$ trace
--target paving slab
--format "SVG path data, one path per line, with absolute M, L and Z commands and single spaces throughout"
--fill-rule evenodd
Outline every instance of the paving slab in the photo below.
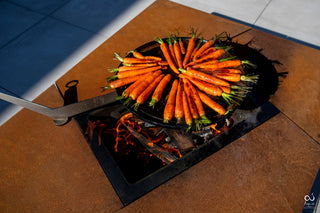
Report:
M 1 31 L 0 36 L 0 49 L 9 42 L 14 39 L 25 31 L 31 27 L 44 17 L 44 16 L 34 12 L 21 7 L 15 5 L 9 2 L 4 1 L 0 1 L 0 27 Z
M 257 26 L 282 34 L 282 35 L 312 44 L 320 48 L 320 23 L 317 21 L 320 17 L 319 12 L 320 6 L 320 2 L 311 0 L 301 1 L 279 0 L 272 0 L 268 6 L 265 10 L 261 15 L 256 23 Z
M 26 0 L 9 0 L 9 2 L 15 3 L 15 4 L 26 8 L 42 14 L 48 15 L 65 4 L 71 0 L 54 0 L 46 1 L 30 0 L 24 1 Z
M 54 78 L 49 80 L 45 77 L 51 74 L 50 72 L 88 41 L 94 35 L 90 32 L 82 29 L 56 20 L 52 18 L 48 17 L 3 48 L 0 51 L 1 74 L 0 85 L 20 96 L 33 100 L 35 95 L 39 95 L 41 90 L 36 88 L 45 81 L 54 82 Z M 1 100 L 0 105 L 0 110 L 2 111 L 10 105 Z
M 194 1 L 188 0 L 171 0 L 174 2 L 190 7 L 209 13 L 218 14 L 250 24 L 254 24 L 254 23 L 264 9 L 266 7 L 270 0 L 245 0 L 241 1 L 233 0 L 215 1 L 201 0 Z

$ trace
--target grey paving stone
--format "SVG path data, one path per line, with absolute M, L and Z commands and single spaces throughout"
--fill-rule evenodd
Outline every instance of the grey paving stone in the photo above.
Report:
M 78 49 L 93 36 L 93 34 L 85 30 L 56 20 L 52 18 L 47 18 L 41 22 L 5 47 L 0 50 L 0 62 L 1 66 L 0 71 L 0 86 L 12 91 L 20 96 L 22 96 L 34 85 L 47 75 L 56 67 Z M 2 101 L 0 101 L 0 113 L 8 105 Z
M 71 0 L 8 0 L 11 2 L 24 7 L 40 13 L 46 14 L 47 15 L 51 13 Z
M 0 48 L 20 34 L 22 33 L 30 27 L 35 24 L 45 16 L 39 14 L 23 8 L 10 3 L 5 1 L 0 1 Z
M 97 32 L 107 25 L 118 16 L 136 2 L 135 0 L 121 0 L 113 1 L 97 0 L 93 1 L 83 0 L 72 0 L 67 4 L 63 7 L 52 14 L 52 16 L 84 28 L 94 32 Z

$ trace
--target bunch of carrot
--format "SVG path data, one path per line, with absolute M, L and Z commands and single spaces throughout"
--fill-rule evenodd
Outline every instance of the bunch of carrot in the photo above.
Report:
M 232 55 L 228 51 L 231 47 L 220 46 L 216 43 L 222 34 L 219 35 L 215 38 L 205 41 L 196 37 L 196 33 L 192 30 L 190 39 L 182 41 L 181 37 L 173 36 L 169 35 L 167 41 L 156 37 L 155 39 L 159 44 L 162 56 L 146 56 L 136 50 L 129 53 L 133 56 L 122 58 L 115 52 L 115 57 L 123 63 L 117 68 L 110 71 L 117 74 L 107 79 L 110 84 L 102 89 L 122 87 L 128 85 L 120 98 L 126 98 L 125 104 L 135 101 L 133 106 L 136 111 L 140 105 L 151 99 L 149 106 L 154 107 L 162 98 L 165 102 L 165 106 L 163 114 L 163 122 L 167 123 L 175 118 L 178 123 L 184 123 L 190 128 L 194 123 L 197 129 L 202 125 L 210 124 L 211 122 L 207 117 L 204 108 L 204 104 L 220 115 L 228 113 L 245 95 L 250 89 L 250 87 L 244 86 L 239 86 L 240 82 L 250 82 L 255 83 L 259 80 L 257 75 L 248 76 L 243 73 L 242 65 L 256 66 L 247 61 L 242 61 L 232 56 L 227 58 L 226 55 Z M 222 98 L 230 106 L 226 109 L 214 100 Z M 164 96 L 164 90 L 168 87 L 169 93 Z

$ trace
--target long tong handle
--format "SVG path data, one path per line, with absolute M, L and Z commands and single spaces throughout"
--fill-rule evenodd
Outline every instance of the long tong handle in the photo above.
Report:
M 74 116 L 108 104 L 116 101 L 117 96 L 116 92 L 109 93 L 104 95 L 85 100 L 77 103 L 75 103 L 61 107 L 55 108 L 50 108 L 30 101 L 20 98 L 5 94 L 0 92 L 0 99 L 4 100 L 13 104 L 15 104 L 43 115 L 50 117 L 54 120 L 55 124 L 59 126 L 65 124 L 69 118 Z

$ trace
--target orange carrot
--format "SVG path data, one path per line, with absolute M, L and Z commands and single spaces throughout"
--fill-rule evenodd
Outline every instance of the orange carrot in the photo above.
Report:
M 217 103 L 205 94 L 199 91 L 198 92 L 199 96 L 202 102 L 218 113 L 221 115 L 224 115 L 226 111 L 222 106 Z
M 110 70 L 111 73 L 116 72 L 121 72 L 125 71 L 136 70 L 148 67 L 152 67 L 157 66 L 157 63 L 153 63 L 149 64 L 143 64 L 135 65 L 125 66 L 121 66 L 117 68 Z
M 172 40 L 174 41 L 173 48 L 174 46 L 174 52 L 178 67 L 181 68 L 183 68 L 182 60 L 181 51 L 179 45 L 179 44 L 176 37 Z
M 254 75 L 248 76 L 235 73 L 215 73 L 215 76 L 222 79 L 232 82 L 246 81 L 254 83 L 257 83 L 258 77 L 258 75 Z
M 207 55 L 208 54 L 213 52 L 217 50 L 215 47 L 211 47 L 207 49 L 199 55 L 197 59 L 199 59 Z
M 169 94 L 164 111 L 163 118 L 164 119 L 163 121 L 164 123 L 168 123 L 173 117 L 174 116 L 175 104 L 175 98 L 178 85 L 178 81 L 176 78 L 173 83 L 170 91 Z
M 161 71 L 157 71 L 153 73 L 145 78 L 138 86 L 134 88 L 132 92 L 130 93 L 129 98 L 126 103 L 130 102 L 132 100 L 136 100 L 139 95 L 147 88 L 150 83 L 154 81 L 155 78 L 159 76 L 162 72 Z
M 230 86 L 230 83 L 226 81 L 213 76 L 196 70 L 190 69 L 185 70 L 180 68 L 179 69 L 180 71 L 186 75 L 190 76 L 194 78 L 208 82 L 214 84 L 222 86 Z
M 178 37 L 178 46 L 179 44 L 181 54 L 183 54 L 184 56 L 185 52 L 184 44 L 182 40 L 182 39 L 179 34 L 179 31 L 177 31 Z
M 135 58 L 144 59 L 149 59 L 157 61 L 161 61 L 162 59 L 161 57 L 151 56 L 145 56 L 143 55 L 139 52 L 135 50 L 133 51 L 131 51 L 131 52 Z
M 160 43 L 160 48 L 169 65 L 170 69 L 171 68 L 174 73 L 179 74 L 179 71 L 174 62 L 173 58 L 171 56 L 170 51 L 167 44 L 166 43 L 162 41 L 163 40 L 159 38 L 155 38 L 156 41 Z
M 180 74 L 179 77 L 182 78 L 186 78 L 191 81 L 191 83 L 197 87 L 201 90 L 211 95 L 216 96 L 220 96 L 222 95 L 222 91 L 219 87 L 209 83 L 199 80 L 193 78 L 189 76 L 184 74 Z
M 201 58 L 197 60 L 195 60 L 194 59 L 193 64 L 199 64 L 205 61 L 210 60 L 214 60 L 220 58 L 226 51 L 223 49 L 219 49 L 215 51 L 206 55 L 207 56 L 204 56 Z
M 214 40 L 210 40 L 205 43 L 198 49 L 193 58 L 195 60 L 200 57 L 201 54 L 210 47 L 214 44 Z
M 188 126 L 187 132 L 191 127 L 193 122 L 192 119 L 191 113 L 189 107 L 189 105 L 186 94 L 183 90 L 182 96 L 183 102 L 183 106 L 185 121 Z
M 129 84 L 136 81 L 142 77 L 140 76 L 132 76 L 134 77 L 129 77 L 121 79 L 116 80 L 111 82 L 110 83 L 108 86 L 101 88 L 104 90 L 111 88 L 115 89 L 116 88 Z
M 159 70 L 161 70 L 162 66 L 154 66 L 156 67 L 151 67 L 143 68 L 135 70 L 131 70 L 127 71 L 118 72 L 117 75 L 115 75 L 111 77 L 107 78 L 110 80 L 117 78 L 121 79 L 124 78 L 133 77 L 139 75 L 140 75 L 151 72 Z
M 242 61 L 237 59 L 235 60 L 229 60 L 225 61 L 210 65 L 202 66 L 198 67 L 201 68 L 205 68 L 218 69 L 227 68 L 238 67 L 244 64 L 247 64 L 254 67 L 256 66 L 252 64 L 248 61 Z
M 203 38 L 201 38 L 198 42 L 195 48 L 193 49 L 190 59 L 191 60 L 193 61 L 194 60 L 194 56 L 195 54 L 199 49 L 203 40 Z
M 178 40 L 178 41 L 180 49 L 181 54 L 185 55 L 183 54 L 185 54 L 185 50 L 183 41 L 182 40 L 180 36 Z
M 167 38 L 168 45 L 170 52 L 172 58 L 176 65 L 177 65 L 177 60 L 175 56 L 174 48 L 171 36 L 169 34 L 168 36 L 168 40 Z
M 189 41 L 188 44 L 184 60 L 183 61 L 183 66 L 185 67 L 186 65 L 189 61 L 191 57 L 191 55 L 196 45 L 196 34 L 192 29 L 192 36 Z
M 123 58 L 119 55 L 120 54 L 114 53 L 115 57 L 120 61 L 125 64 L 135 64 L 139 63 L 137 64 L 142 63 L 153 63 L 156 61 L 153 59 L 143 59 L 131 57 L 127 57 Z
M 196 129 L 199 130 L 200 128 L 200 124 L 201 124 L 199 120 L 199 114 L 197 110 L 197 108 L 194 101 L 192 97 L 191 91 L 190 90 L 184 82 L 184 90 L 186 93 L 187 98 L 188 102 L 191 115 L 193 120 L 196 125 Z
M 219 88 L 224 92 L 222 93 L 230 94 L 231 92 L 231 88 L 229 87 L 223 86 L 219 86 Z
M 141 84 L 141 83 L 147 75 L 146 73 L 146 75 L 141 77 L 142 78 L 138 80 L 125 89 L 122 93 L 122 97 L 121 95 L 118 99 L 128 98 L 131 92 L 131 90 L 132 92 L 134 88 Z
M 137 112 L 138 107 L 145 102 L 154 90 L 155 88 L 162 79 L 164 76 L 164 74 L 162 74 L 156 78 L 140 95 L 138 97 L 135 104 L 134 103 L 134 108 Z
M 189 94 L 196 107 L 198 113 L 200 117 L 200 123 L 206 125 L 211 123 L 211 122 L 206 116 L 205 110 L 204 109 L 200 98 L 196 89 L 192 86 L 191 82 L 187 79 L 183 79 L 184 83 L 187 92 L 187 94 L 189 90 Z
M 184 113 L 183 112 L 183 104 L 182 100 L 183 88 L 182 80 L 180 78 L 179 82 L 176 96 L 175 111 L 175 118 L 177 119 L 177 123 L 181 123 L 181 121 L 183 117 Z
M 171 75 L 169 74 L 167 74 L 160 82 L 154 91 L 152 98 L 152 99 L 149 104 L 149 106 L 153 107 L 154 109 L 155 104 L 161 99 L 163 92 L 165 88 L 170 81 L 171 79 Z
M 222 69 L 214 70 L 214 73 L 229 73 L 238 74 L 242 74 L 243 72 L 239 69 L 225 68 L 226 69 Z

